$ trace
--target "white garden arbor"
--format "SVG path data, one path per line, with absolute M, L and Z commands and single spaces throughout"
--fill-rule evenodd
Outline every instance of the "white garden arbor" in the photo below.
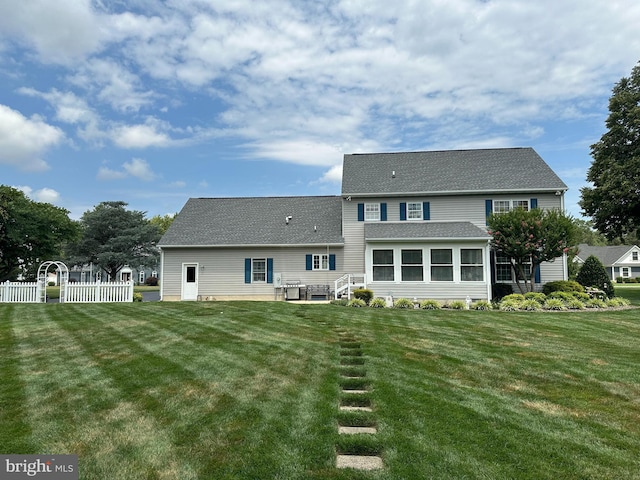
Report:
M 57 261 L 46 261 L 40 265 L 38 272 L 39 294 L 39 303 L 46 303 L 47 296 L 46 295 L 46 289 L 48 281 L 48 273 L 50 268 L 54 266 L 60 276 L 59 287 L 60 285 L 60 302 L 63 303 L 65 298 L 65 292 L 69 277 L 69 269 L 63 262 Z

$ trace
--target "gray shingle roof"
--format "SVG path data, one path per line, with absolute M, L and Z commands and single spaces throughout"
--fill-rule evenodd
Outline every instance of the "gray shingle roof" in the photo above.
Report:
M 482 229 L 469 222 L 409 222 L 393 223 L 381 222 L 379 223 L 371 223 L 365 224 L 365 237 L 367 241 L 376 240 L 424 239 L 489 239 L 488 234 Z
M 626 246 L 590 246 L 585 244 L 581 244 L 577 247 L 579 251 L 577 257 L 584 262 L 589 256 L 593 255 L 601 261 L 605 267 L 609 267 L 613 265 L 630 251 L 633 247 L 628 245 Z
M 342 195 L 352 195 L 434 194 L 487 192 L 548 191 L 566 190 L 567 186 L 532 148 L 505 148 L 499 149 L 460 150 L 398 153 L 356 154 L 345 155 L 343 169 Z
M 190 198 L 160 241 L 160 247 L 183 246 L 221 246 L 331 244 L 345 244 L 342 235 L 341 198 L 336 196 L 316 196 L 312 197 L 265 197 L 231 198 Z M 287 225 L 285 220 L 288 215 L 292 217 Z

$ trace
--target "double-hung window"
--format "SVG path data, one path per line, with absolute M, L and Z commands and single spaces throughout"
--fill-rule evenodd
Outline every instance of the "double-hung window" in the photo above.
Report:
M 263 259 L 252 259 L 252 282 L 256 282 L 260 283 L 262 282 L 266 282 L 266 275 L 267 271 L 266 266 L 266 259 L 262 258 Z
M 632 261 L 638 261 L 639 257 L 638 253 L 637 251 L 633 251 L 632 254 Z
M 312 260 L 312 270 L 329 270 L 329 254 L 314 254 Z
M 509 258 L 503 254 L 500 253 L 496 253 L 496 281 L 501 282 L 514 282 L 513 269 Z M 523 264 L 524 275 L 528 280 L 531 276 L 531 265 L 530 261 Z M 521 273 L 517 272 L 516 276 L 520 281 L 524 280 Z
M 365 207 L 365 221 L 380 221 L 380 203 L 366 203 L 364 209 Z
M 401 250 L 401 256 L 402 264 L 401 268 L 402 276 L 402 281 L 423 281 L 423 253 L 421 249 L 414 250 Z
M 407 220 L 423 220 L 423 202 L 407 202 Z
M 529 208 L 529 200 L 494 200 L 493 203 L 493 213 L 506 213 L 517 208 L 521 208 L 528 212 Z
M 394 281 L 394 257 L 392 249 L 386 249 L 382 250 L 373 250 L 373 281 Z
M 484 277 L 483 272 L 484 272 L 483 261 L 483 253 L 482 249 L 461 249 L 460 253 L 461 255 L 461 281 L 483 281 Z
M 453 281 L 453 253 L 452 249 L 431 249 L 431 281 Z

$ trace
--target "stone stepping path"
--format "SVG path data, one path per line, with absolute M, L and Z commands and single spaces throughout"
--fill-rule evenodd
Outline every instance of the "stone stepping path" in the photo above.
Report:
M 351 336 L 348 332 L 340 331 L 339 334 L 341 378 L 341 393 L 344 397 L 339 407 L 341 412 L 374 412 L 367 397 L 370 392 L 370 386 L 366 378 L 365 360 L 361 343 Z M 340 469 L 371 470 L 376 470 L 384 468 L 383 459 L 378 455 L 336 454 L 336 467 Z M 357 425 L 358 421 L 350 421 L 348 425 L 338 425 L 338 431 L 339 435 L 374 435 L 378 433 L 377 428 L 369 424 Z M 362 400 L 357 399 L 362 394 Z

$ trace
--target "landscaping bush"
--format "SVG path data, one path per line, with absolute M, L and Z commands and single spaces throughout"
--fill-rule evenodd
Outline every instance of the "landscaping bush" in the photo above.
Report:
M 514 301 L 521 303 L 525 301 L 525 296 L 522 294 L 516 293 L 505 296 L 502 300 L 503 302 L 505 301 L 509 302 Z
M 617 283 L 625 283 L 625 279 L 626 278 L 619 276 L 615 278 L 616 282 Z
M 141 302 L 143 301 L 143 297 L 142 293 L 138 292 L 134 292 L 133 295 L 133 301 L 136 302 Z
M 564 302 L 567 302 L 572 300 L 576 298 L 573 294 L 563 291 L 557 291 L 550 293 L 548 296 L 549 299 L 558 299 Z M 588 295 L 587 296 L 589 299 Z
M 545 301 L 546 299 L 546 295 L 542 293 L 538 292 L 527 292 L 523 297 L 527 300 L 533 300 L 537 302 L 542 305 Z
M 56 283 L 52 281 L 50 281 L 46 284 L 50 287 L 52 287 L 56 285 Z
M 403 309 L 411 309 L 415 308 L 413 303 L 410 299 L 406 298 L 398 298 L 398 299 L 394 301 L 394 308 Z
M 147 277 L 144 283 L 148 286 L 158 286 L 158 284 L 159 282 L 157 277 L 153 276 L 148 276 L 150 277 Z
M 475 302 L 471 305 L 471 309 L 476 310 L 482 311 L 491 310 L 493 308 L 491 303 L 485 300 L 480 300 L 476 302 Z
M 348 302 L 347 306 L 352 307 L 360 308 L 361 307 L 365 307 L 367 306 L 364 300 L 356 298 L 355 298 Z
M 353 291 L 353 295 L 356 299 L 360 299 L 364 301 L 368 306 L 373 297 L 373 291 L 368 289 L 362 289 L 364 288 L 360 289 L 356 289 Z
M 545 302 L 543 306 L 544 310 L 561 311 L 566 309 L 565 302 L 560 298 L 548 298 Z M 570 300 L 574 298 L 570 296 Z M 560 292 L 553 292 L 556 293 L 562 293 Z
M 534 299 L 530 298 L 531 299 L 524 300 L 520 305 L 520 310 L 527 311 L 538 311 L 542 310 L 542 306 L 540 302 Z
M 492 296 L 495 301 L 500 301 L 504 297 L 513 293 L 513 288 L 511 284 L 506 284 L 498 283 L 492 285 Z
M 373 308 L 386 308 L 386 301 L 385 299 L 380 297 L 375 297 L 369 304 L 369 306 Z
M 606 308 L 607 306 L 606 302 L 600 299 L 596 298 L 592 298 L 586 302 L 585 305 L 586 308 L 595 309 Z
M 556 291 L 573 292 L 584 292 L 584 287 L 579 283 L 575 281 L 555 281 L 546 283 L 543 287 L 543 293 L 548 296 L 551 293 Z
M 599 259 L 593 255 L 588 257 L 575 278 L 579 283 L 585 287 L 595 287 L 604 291 L 608 297 L 614 297 L 614 288 L 610 279 L 603 265 Z
M 455 300 L 447 304 L 447 308 L 453 309 L 456 310 L 463 310 L 467 308 L 467 305 L 465 301 L 461 300 Z
M 442 307 L 439 301 L 431 299 L 425 299 L 427 300 L 423 300 L 420 304 L 420 309 L 431 310 L 438 310 L 442 308 Z
M 572 294 L 575 299 L 577 299 L 583 303 L 587 301 L 591 298 L 587 293 L 581 292 L 573 292 Z
M 630 301 L 625 298 L 621 297 L 614 297 L 607 300 L 606 303 L 607 306 L 613 308 L 621 307 L 630 305 Z
M 575 298 L 565 303 L 566 307 L 571 310 L 584 310 L 585 306 L 584 302 L 577 298 Z
M 499 310 L 504 311 L 517 311 L 519 310 L 522 303 L 522 301 L 518 301 L 513 299 L 511 300 L 504 300 L 499 303 Z

